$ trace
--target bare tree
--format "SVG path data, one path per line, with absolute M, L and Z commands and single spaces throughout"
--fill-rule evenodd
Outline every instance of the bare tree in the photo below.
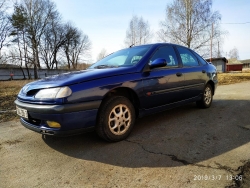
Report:
M 61 23 L 61 19 L 59 15 L 60 14 L 56 15 L 55 15 L 51 22 L 52 23 L 48 25 L 43 36 L 42 37 L 41 45 L 39 47 L 41 55 L 41 58 L 45 64 L 48 69 L 58 68 L 58 58 L 60 50 L 64 44 L 65 44 L 66 40 L 64 29 L 62 24 Z
M 104 48 L 103 48 L 100 53 L 99 53 L 97 57 L 97 61 L 101 60 L 102 59 L 108 55 L 107 50 Z
M 23 63 L 22 59 L 19 59 L 23 56 L 19 56 L 20 50 L 20 48 L 16 49 L 18 48 L 13 47 L 9 49 L 8 57 L 8 61 L 11 61 L 11 64 L 17 65 L 20 69 L 21 70 L 23 75 L 23 79 L 26 79 L 26 74 L 25 76 L 24 70 L 22 66 L 22 61 Z M 29 76 L 29 70 L 27 67 L 27 72 Z M 21 65 L 20 63 L 21 61 Z
M 177 43 L 188 47 L 200 52 L 204 56 L 208 56 L 210 51 L 210 42 L 212 38 L 213 46 L 217 46 L 223 33 L 220 29 L 220 24 L 221 16 L 218 11 L 212 12 L 212 0 L 175 0 L 172 4 L 167 5 L 166 10 L 166 16 L 164 21 L 160 22 L 161 29 L 157 33 L 160 41 Z M 217 53 L 218 49 L 214 48 Z
M 7 13 L 7 8 L 8 10 L 7 4 L 7 0 L 0 0 L 0 60 L 2 57 L 1 52 L 2 48 L 8 45 L 10 41 L 8 40 L 7 39 L 11 32 L 12 27 L 11 23 L 9 19 L 9 15 Z
M 20 61 L 20 66 L 30 67 L 31 65 L 34 69 L 34 77 L 38 78 L 37 71 L 43 64 L 49 69 L 57 69 L 59 64 L 67 62 L 67 67 L 76 69 L 79 61 L 87 60 L 91 46 L 89 38 L 75 27 L 70 24 L 62 23 L 61 17 L 54 4 L 51 0 L 19 0 L 14 6 L 14 11 L 10 19 L 13 27 L 12 33 L 11 34 L 13 38 L 12 43 L 19 52 L 19 58 L 14 59 Z M 11 58 L 14 57 L 12 52 Z
M 228 55 L 229 59 L 237 59 L 238 61 L 239 57 L 239 53 L 237 48 L 235 46 L 234 48 L 230 50 Z
M 24 28 L 18 28 L 18 22 L 20 21 L 19 19 L 15 20 L 12 21 L 16 23 L 16 28 L 19 29 L 23 29 L 25 32 L 26 37 L 28 41 L 29 47 L 31 48 L 33 55 L 33 56 L 34 78 L 38 78 L 37 72 L 37 68 L 41 67 L 39 56 L 39 47 L 41 43 L 42 37 L 43 33 L 44 34 L 47 27 L 51 22 L 57 13 L 57 11 L 55 8 L 55 4 L 49 0 L 21 0 L 20 3 L 16 4 L 16 6 L 20 12 L 17 14 L 21 15 L 23 24 L 20 26 Z M 13 13 L 16 14 L 16 12 Z
M 14 7 L 14 12 L 11 17 L 10 19 L 13 29 L 10 35 L 13 37 L 12 43 L 17 44 L 18 54 L 15 49 L 15 44 L 12 50 L 10 51 L 9 55 L 12 61 L 15 62 L 19 61 L 19 66 L 21 67 L 25 66 L 26 68 L 27 74 L 29 75 L 29 79 L 30 79 L 30 75 L 29 68 L 32 64 L 33 61 L 34 63 L 34 59 L 31 52 L 31 48 L 29 48 L 29 40 L 27 37 L 26 20 L 26 16 L 22 13 L 24 12 L 24 8 L 23 7 L 18 5 L 19 4 L 15 4 Z M 26 79 L 25 74 L 24 75 L 24 79 Z
M 76 69 L 78 64 L 80 60 L 85 61 L 87 61 L 88 57 L 89 57 L 90 53 L 89 54 L 91 47 L 91 43 L 87 35 L 78 30 L 77 28 L 68 23 L 68 24 L 65 25 L 65 29 L 63 29 L 67 32 L 65 33 L 66 41 L 63 46 L 63 50 L 67 59 L 68 69 L 70 69 L 72 65 L 73 70 L 74 69 Z M 80 59 L 84 57 L 86 59 Z
M 134 15 L 131 20 L 129 24 L 129 28 L 128 28 L 126 33 L 125 44 L 128 46 L 135 45 L 139 45 L 149 43 L 153 35 L 150 29 L 149 23 L 142 18 L 143 17 L 138 18 L 138 16 Z

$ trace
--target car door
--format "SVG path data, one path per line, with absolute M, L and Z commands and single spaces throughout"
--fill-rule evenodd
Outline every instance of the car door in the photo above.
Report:
M 182 72 L 182 68 L 179 65 L 176 54 L 174 49 L 171 45 L 167 45 L 161 47 L 157 49 L 153 55 L 149 60 L 149 63 L 153 62 L 154 60 L 160 58 L 164 58 L 167 62 L 167 66 L 153 69 L 149 70 L 151 71 L 144 72 L 142 78 L 143 84 L 143 88 L 144 96 L 142 100 L 143 109 L 147 109 L 164 105 L 176 102 L 181 100 L 182 98 L 181 94 L 181 90 L 184 84 L 184 77 Z
M 202 92 L 204 88 L 204 84 L 206 83 L 207 73 L 206 75 L 206 70 L 199 62 L 196 57 L 191 51 L 190 49 L 183 47 L 178 46 L 176 47 L 183 65 L 183 74 L 185 81 L 183 93 L 184 99 L 189 99 L 197 96 Z

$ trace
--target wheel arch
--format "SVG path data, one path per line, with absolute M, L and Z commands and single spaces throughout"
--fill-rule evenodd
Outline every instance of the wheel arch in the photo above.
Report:
M 101 103 L 100 108 L 102 107 L 102 106 L 105 102 L 106 101 L 110 98 L 114 96 L 123 96 L 129 99 L 132 104 L 134 107 L 136 114 L 136 118 L 139 115 L 140 101 L 138 96 L 134 90 L 130 88 L 126 87 L 118 87 L 120 88 L 115 88 L 111 90 L 107 93 L 104 96 Z
M 212 93 L 214 96 L 215 86 L 215 85 L 213 81 L 211 80 L 209 80 L 206 84 L 206 85 L 209 84 L 212 88 Z

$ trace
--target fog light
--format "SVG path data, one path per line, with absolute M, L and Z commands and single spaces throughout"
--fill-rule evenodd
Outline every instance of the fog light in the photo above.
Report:
M 55 128 L 59 128 L 62 126 L 58 123 L 53 121 L 46 121 L 46 123 L 47 123 L 49 127 Z

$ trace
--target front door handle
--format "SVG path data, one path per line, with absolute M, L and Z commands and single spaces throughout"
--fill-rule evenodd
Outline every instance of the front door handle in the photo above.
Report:
M 181 75 L 182 77 L 182 73 L 178 72 L 177 74 L 176 72 L 176 76 L 180 77 Z

